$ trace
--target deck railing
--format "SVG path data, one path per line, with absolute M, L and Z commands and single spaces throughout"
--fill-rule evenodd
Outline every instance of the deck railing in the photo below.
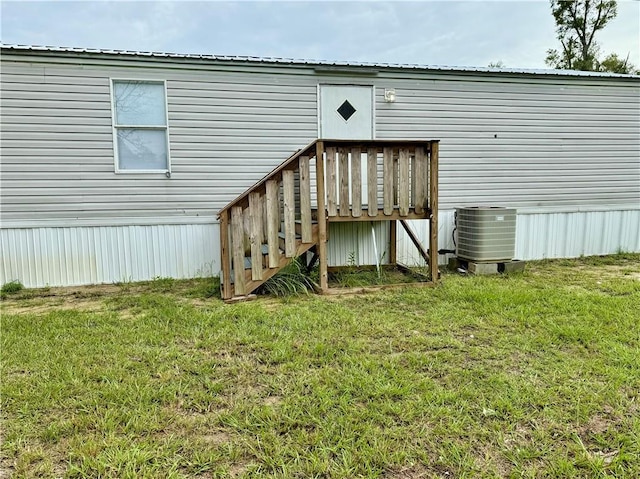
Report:
M 438 141 L 388 140 L 354 141 L 348 140 L 316 140 L 296 153 L 220 211 L 222 268 L 222 292 L 225 299 L 247 295 L 296 257 L 315 246 L 320 263 L 320 289 L 327 289 L 327 264 L 326 257 L 327 223 L 335 221 L 368 221 L 418 219 L 431 219 L 430 251 L 436 251 L 437 212 L 437 169 Z
M 400 218 L 424 218 L 429 209 L 429 181 L 432 153 L 437 147 L 437 141 L 391 141 L 379 140 L 360 142 L 341 140 L 328 140 L 323 143 L 325 149 L 327 214 L 330 220 L 339 221 L 341 217 L 356 222 L 358 217 L 366 220 Z

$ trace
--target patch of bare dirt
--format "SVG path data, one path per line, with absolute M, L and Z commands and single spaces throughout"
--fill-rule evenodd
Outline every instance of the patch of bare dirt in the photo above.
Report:
M 614 409 L 609 406 L 605 406 L 602 411 L 590 417 L 588 421 L 579 428 L 578 432 L 583 440 L 588 440 L 589 436 L 601 434 L 607 431 L 610 427 L 615 426 L 620 423 L 621 419 L 616 413 Z
M 447 478 L 453 478 L 454 476 L 452 472 L 442 467 L 436 467 L 435 470 L 430 470 L 420 464 L 414 464 L 409 466 L 397 468 L 388 472 L 384 475 L 384 479 L 417 479 L 438 477 Z
M 15 464 L 14 460 L 12 460 L 2 455 L 0 458 L 0 479 L 3 479 L 13 477 L 15 472 Z
M 9 314 L 42 314 L 57 310 L 77 310 L 91 312 L 96 312 L 105 310 L 104 298 L 121 292 L 122 288 L 115 285 L 93 285 L 91 286 L 46 288 L 38 289 L 26 289 L 17 294 L 6 297 L 2 302 L 2 312 Z
M 48 301 L 46 302 L 25 300 L 13 303 L 9 302 L 5 302 L 2 309 L 5 314 L 45 314 L 53 311 L 70 310 L 88 312 L 97 312 L 104 311 L 105 308 L 103 300 L 93 299 L 81 299 L 70 297 L 72 298 L 65 298 L 64 301 Z
M 263 404 L 269 406 L 277 406 L 281 405 L 283 401 L 282 397 L 275 395 L 271 396 L 268 396 L 263 399 Z
M 595 275 L 599 275 L 605 278 L 620 278 L 640 281 L 640 265 L 631 263 L 632 264 L 610 265 L 606 265 L 590 268 Z
M 231 435 L 222 431 L 214 431 L 210 433 L 200 437 L 205 443 L 216 446 L 232 442 L 232 438 Z
M 242 476 L 247 470 L 248 468 L 251 464 L 249 461 L 244 461 L 246 462 L 242 462 L 236 463 L 230 466 L 228 470 L 229 474 L 230 477 L 234 478 Z

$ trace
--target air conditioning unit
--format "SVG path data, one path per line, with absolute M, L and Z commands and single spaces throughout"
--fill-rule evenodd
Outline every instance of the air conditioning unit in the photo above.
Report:
M 457 243 L 456 254 L 459 258 L 475 262 L 506 262 L 512 260 L 515 254 L 516 210 L 511 208 L 477 206 L 477 207 L 456 208 Z

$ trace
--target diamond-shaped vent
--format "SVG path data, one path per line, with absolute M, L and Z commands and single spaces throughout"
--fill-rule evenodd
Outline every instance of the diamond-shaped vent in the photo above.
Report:
M 345 121 L 348 121 L 356 111 L 356 110 L 347 99 L 342 104 L 337 110 L 338 113 L 342 116 Z

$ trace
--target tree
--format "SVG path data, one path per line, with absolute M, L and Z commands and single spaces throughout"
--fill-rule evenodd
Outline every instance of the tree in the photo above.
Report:
M 498 69 L 501 68 L 505 68 L 505 65 L 503 61 L 501 60 L 500 60 L 496 62 L 491 62 L 488 64 L 488 68 L 494 68 Z
M 630 64 L 628 54 L 625 59 L 620 58 L 617 54 L 611 53 L 599 63 L 599 70 L 607 72 L 628 74 L 629 73 L 633 73 L 635 68 L 633 64 Z M 636 74 L 639 74 L 640 72 L 636 71 Z
M 618 73 L 631 73 L 634 67 L 626 60 L 622 60 L 615 54 L 610 54 L 602 62 L 598 60 L 600 49 L 595 37 L 596 33 L 604 28 L 617 14 L 617 2 L 613 0 L 550 0 L 552 12 L 555 20 L 557 37 L 561 44 L 562 50 L 551 49 L 547 51 L 546 64 L 557 69 L 565 69 L 591 71 L 610 71 Z

